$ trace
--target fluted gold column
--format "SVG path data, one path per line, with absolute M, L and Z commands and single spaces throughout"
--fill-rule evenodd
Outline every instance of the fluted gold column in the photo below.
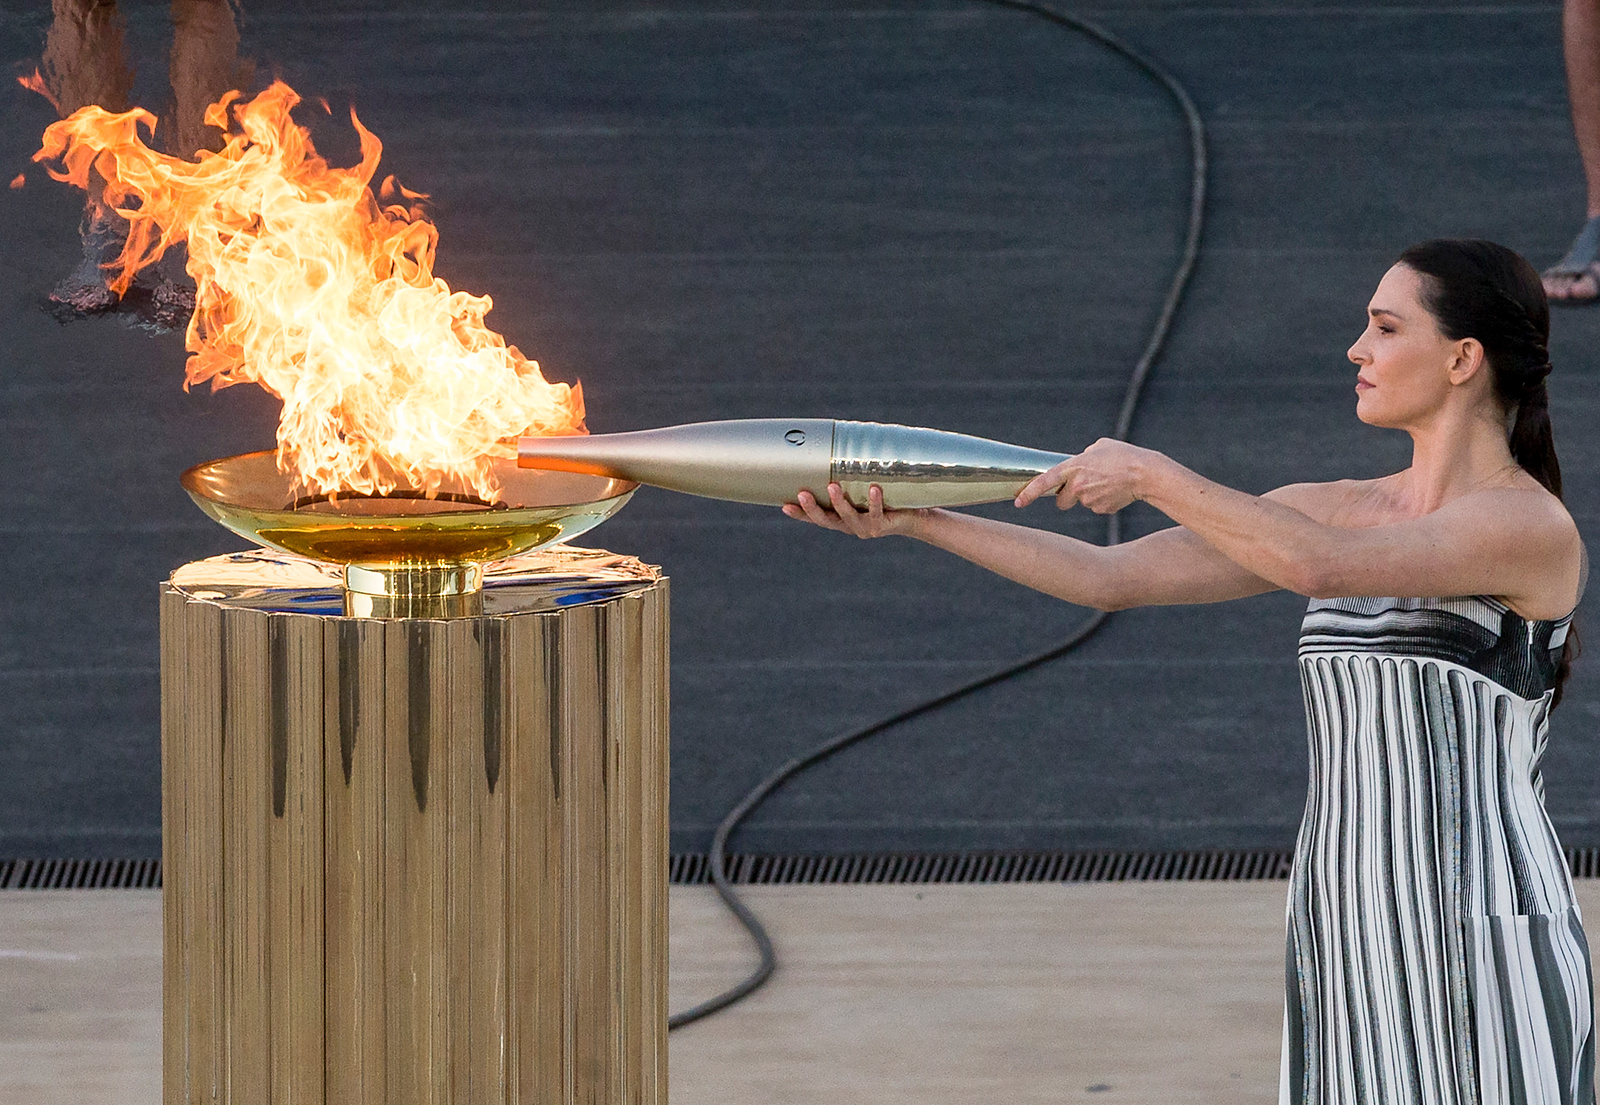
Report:
M 443 620 L 346 618 L 334 570 L 266 552 L 188 564 L 163 586 L 161 604 L 165 954 L 164 1075 L 166 1105 L 662 1105 L 666 1097 L 668 582 L 632 558 L 566 548 L 506 563 L 488 575 L 482 614 Z

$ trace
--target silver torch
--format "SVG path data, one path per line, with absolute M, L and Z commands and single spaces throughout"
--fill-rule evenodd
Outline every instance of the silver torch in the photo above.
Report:
M 1070 456 L 946 431 L 901 425 L 827 419 L 747 419 L 696 423 L 630 432 L 582 436 L 524 437 L 518 443 L 518 466 L 607 476 L 716 499 L 770 505 L 794 502 L 803 488 L 827 504 L 829 482 L 838 483 L 851 503 L 864 509 L 871 484 L 880 485 L 886 508 L 952 507 L 1012 499 L 1031 479 Z

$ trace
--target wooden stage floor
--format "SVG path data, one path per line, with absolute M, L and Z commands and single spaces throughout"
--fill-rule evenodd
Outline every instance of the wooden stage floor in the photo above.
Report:
M 671 1036 L 672 1105 L 755 1102 L 801 1105 L 1085 1101 L 1275 1102 L 1281 1026 L 1284 883 L 1169 882 L 1101 884 L 751 887 L 748 898 L 770 926 L 782 957 L 778 977 L 744 1004 Z M 0 892 L 0 1101 L 47 1105 L 155 1105 L 159 1100 L 159 893 L 154 891 Z M 672 1007 L 705 998 L 746 970 L 751 951 L 708 888 L 672 888 Z M 1600 880 L 1585 880 L 1578 891 L 1588 918 L 1600 917 Z

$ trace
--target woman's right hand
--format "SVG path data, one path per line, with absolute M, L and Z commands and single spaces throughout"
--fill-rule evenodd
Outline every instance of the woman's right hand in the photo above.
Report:
M 866 539 L 894 535 L 911 535 L 927 510 L 884 510 L 881 486 L 872 484 L 868 493 L 869 504 L 867 511 L 857 510 L 844 495 L 839 483 L 829 483 L 828 488 L 831 509 L 821 504 L 808 490 L 798 492 L 798 503 L 783 504 L 782 510 L 790 518 L 808 521 L 820 527 Z

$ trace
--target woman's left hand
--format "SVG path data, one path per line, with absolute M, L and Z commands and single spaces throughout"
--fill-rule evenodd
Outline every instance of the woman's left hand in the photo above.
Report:
M 1145 498 L 1148 482 L 1161 466 L 1174 463 L 1161 453 L 1103 437 L 1079 454 L 1053 467 L 1030 481 L 1016 497 L 1015 506 L 1025 507 L 1045 495 L 1054 493 L 1059 509 L 1066 510 L 1079 503 L 1099 514 L 1114 513 L 1136 500 Z
M 930 512 L 925 510 L 886 509 L 883 504 L 883 493 L 880 485 L 872 484 L 868 491 L 868 504 L 865 510 L 857 509 L 844 494 L 841 485 L 833 481 L 828 485 L 829 503 L 825 506 L 808 490 L 798 491 L 796 503 L 783 504 L 782 510 L 790 518 L 808 521 L 820 527 L 866 539 L 895 535 L 913 536 L 919 523 Z

